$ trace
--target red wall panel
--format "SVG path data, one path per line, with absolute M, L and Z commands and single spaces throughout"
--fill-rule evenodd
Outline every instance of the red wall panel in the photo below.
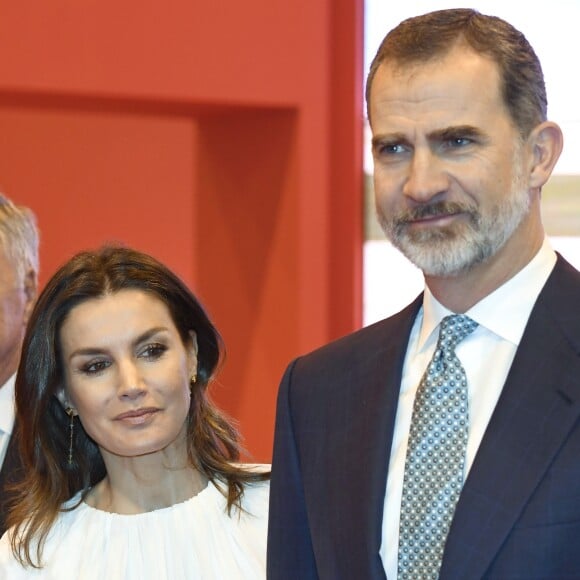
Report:
M 114 111 L 74 108 L 12 107 L 0 107 L 0 119 L 2 152 L 0 156 L 0 188 L 20 202 L 30 205 L 38 216 L 41 233 L 41 283 L 67 257 L 81 248 L 99 245 L 107 241 L 118 241 L 139 247 L 177 267 L 191 280 L 193 253 L 191 241 L 193 237 L 192 161 L 194 156 L 194 122 L 188 117 L 133 113 L 121 110 Z
M 0 60 L 0 75 L 6 86 L 15 89 L 96 93 L 114 97 L 132 95 L 226 104 L 235 102 L 285 104 L 301 101 L 308 77 L 326 74 L 318 64 L 327 48 L 327 10 L 334 5 L 316 0 L 246 0 L 242 2 L 219 0 L 208 2 L 185 0 L 169 0 L 165 2 L 150 0 L 115 2 L 111 0 L 52 0 L 48 2 L 18 2 L 14 0 L 2 0 L 0 4 L 0 54 L 11 56 Z M 317 82 L 309 87 L 316 90 Z
M 265 0 L 198 2 L 175 0 L 164 3 L 60 0 L 34 4 L 0 0 L 0 188 L 17 201 L 29 205 L 38 213 L 42 235 L 42 280 L 73 252 L 116 238 L 153 254 L 177 271 L 197 292 L 225 338 L 228 356 L 213 391 L 220 404 L 238 419 L 250 453 L 258 460 L 270 459 L 276 391 L 282 371 L 290 359 L 360 325 L 360 267 L 362 219 L 361 118 L 362 4 L 357 0 Z
M 299 250 L 296 243 L 300 220 L 296 190 L 296 115 L 290 112 L 257 111 L 222 114 L 203 119 L 200 125 L 198 168 L 198 192 L 196 210 L 201 218 L 197 231 L 198 269 L 197 286 L 210 304 L 220 305 L 214 316 L 228 346 L 227 362 L 215 392 L 217 398 L 240 422 L 241 432 L 247 435 L 255 431 L 257 425 L 273 426 L 277 378 L 288 361 L 287 346 L 299 344 L 295 315 L 300 309 L 298 301 L 300 280 L 298 273 Z M 268 457 L 271 445 L 270 437 L 250 442 L 250 451 L 261 457 Z

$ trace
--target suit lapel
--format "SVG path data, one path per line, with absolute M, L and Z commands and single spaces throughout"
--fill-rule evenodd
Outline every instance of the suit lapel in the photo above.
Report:
M 422 302 L 421 296 L 416 301 L 398 315 L 364 331 L 368 333 L 365 346 L 357 352 L 362 353 L 353 369 L 353 375 L 361 388 L 357 389 L 359 401 L 352 401 L 352 405 L 358 405 L 365 408 L 350 414 L 353 420 L 348 430 L 349 436 L 344 442 L 344 464 L 347 479 L 354 485 L 347 485 L 343 488 L 344 496 L 337 500 L 344 510 L 341 515 L 344 521 L 349 523 L 349 532 L 334 545 L 343 545 L 341 571 L 344 578 L 357 577 L 372 580 L 385 579 L 385 574 L 379 554 L 381 543 L 383 517 L 389 517 L 383 513 L 388 466 L 400 386 L 403 363 L 409 335 L 418 310 Z M 353 531 L 357 538 L 353 547 Z M 341 533 L 338 529 L 332 533 Z
M 556 454 L 580 415 L 580 390 L 578 378 L 580 374 L 580 315 L 576 306 L 576 298 L 580 289 L 580 275 L 560 259 L 535 305 L 501 395 L 459 500 L 446 545 L 440 578 L 482 578 Z
M 379 553 L 381 543 L 383 511 L 388 465 L 402 369 L 408 338 L 420 301 L 419 300 L 398 315 L 363 329 L 325 347 L 313 357 L 307 355 L 296 362 L 291 379 L 294 383 L 288 401 L 289 407 L 302 410 L 291 418 L 297 438 L 296 445 L 300 460 L 308 518 L 320 578 L 384 580 L 385 575 Z

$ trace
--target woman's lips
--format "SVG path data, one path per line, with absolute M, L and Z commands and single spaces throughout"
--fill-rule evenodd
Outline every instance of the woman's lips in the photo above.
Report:
M 130 410 L 120 414 L 115 417 L 115 420 L 127 423 L 136 424 L 141 424 L 146 422 L 152 418 L 161 409 L 152 407 L 148 407 L 146 408 L 142 408 Z

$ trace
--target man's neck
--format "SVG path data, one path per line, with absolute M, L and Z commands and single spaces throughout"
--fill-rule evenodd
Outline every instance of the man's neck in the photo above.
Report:
M 453 276 L 443 277 L 433 277 L 425 276 L 425 282 L 436 299 L 451 311 L 457 313 L 464 313 L 484 298 L 499 288 L 529 264 L 539 251 L 545 238 L 542 230 L 534 238 L 533 244 L 528 238 L 525 245 L 519 244 L 521 247 L 517 248 L 518 241 L 514 239 L 508 241 L 502 249 L 488 260 L 467 271 Z

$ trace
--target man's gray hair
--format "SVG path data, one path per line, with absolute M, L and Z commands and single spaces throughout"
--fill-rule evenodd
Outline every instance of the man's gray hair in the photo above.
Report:
M 17 271 L 22 284 L 27 271 L 33 270 L 36 282 L 39 270 L 39 236 L 36 217 L 30 208 L 16 205 L 0 192 L 0 243 L 5 249 L 7 257 L 11 259 Z

